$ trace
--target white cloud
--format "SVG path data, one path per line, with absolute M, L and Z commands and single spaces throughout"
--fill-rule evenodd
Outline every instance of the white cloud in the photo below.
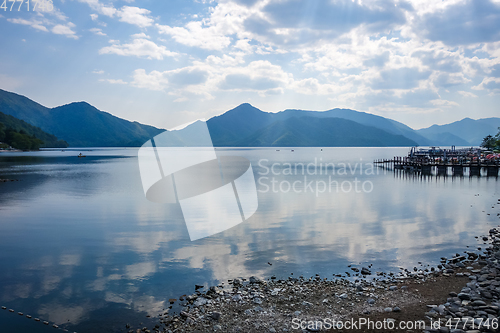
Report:
M 144 69 L 138 69 L 134 71 L 133 75 L 134 81 L 133 79 L 132 85 L 136 87 L 141 88 L 152 90 L 160 91 L 164 89 L 168 83 L 168 79 L 167 79 L 165 74 L 161 72 L 157 71 L 152 71 L 148 75 Z
M 184 27 L 172 27 L 165 25 L 156 25 L 160 33 L 171 35 L 176 42 L 189 46 L 199 47 L 204 49 L 213 50 L 221 50 L 227 47 L 231 42 L 230 38 L 220 33 L 215 29 L 210 27 L 206 28 L 202 27 L 202 22 L 189 22 L 184 29 Z
M 92 28 L 88 30 L 90 31 L 97 35 L 106 36 L 106 35 L 103 31 L 102 33 L 102 29 L 98 28 Z
M 96 14 L 90 14 L 91 19 L 94 21 L 98 19 L 98 15 Z
M 98 12 L 99 13 L 109 17 L 113 17 L 116 14 L 117 10 L 111 5 L 105 5 L 99 2 L 99 0 L 77 0 L 80 2 L 88 4 L 90 8 Z
M 474 98 L 478 97 L 478 96 L 471 92 L 463 91 L 458 91 L 459 94 L 465 97 L 469 97 Z
M 96 70 L 92 71 L 92 73 L 96 74 L 100 74 L 99 75 L 106 73 L 102 70 Z
M 71 23 L 71 22 L 66 25 L 59 24 L 54 26 L 51 30 L 54 34 L 57 34 L 64 35 L 69 38 L 77 39 L 79 38 L 73 30 L 71 30 L 71 27 L 75 25 Z
M 489 77 L 485 77 L 479 85 L 471 87 L 473 88 L 471 89 L 478 90 L 488 90 L 491 92 L 500 92 L 500 76 L 499 78 Z
M 139 34 L 135 34 L 131 35 L 131 38 L 136 39 L 143 38 L 150 39 L 150 36 L 149 36 L 144 33 L 137 33 Z
M 120 84 L 124 85 L 128 83 L 120 79 L 101 79 L 98 81 L 103 82 L 107 82 L 111 84 Z
M 453 101 L 446 100 L 440 99 L 434 99 L 436 100 L 431 100 L 430 103 L 435 106 L 449 107 L 454 106 L 459 106 L 459 104 Z
M 150 11 L 146 9 L 137 7 L 124 6 L 117 12 L 117 16 L 120 17 L 120 21 L 135 25 L 141 28 L 145 28 L 152 25 L 155 21 L 149 17 Z
M 41 21 L 33 19 L 32 20 L 28 20 L 17 18 L 9 18 L 6 20 L 12 23 L 26 25 L 30 26 L 38 30 L 44 31 L 47 32 L 49 31 L 42 23 Z
M 160 46 L 151 41 L 147 39 L 142 38 L 138 38 L 127 44 L 120 44 L 115 40 L 116 44 L 106 47 L 100 49 L 98 54 L 115 54 L 124 56 L 128 56 L 145 57 L 149 59 L 153 59 L 162 60 L 164 56 L 172 57 L 177 55 L 177 53 L 167 50 L 165 46 L 160 45 Z

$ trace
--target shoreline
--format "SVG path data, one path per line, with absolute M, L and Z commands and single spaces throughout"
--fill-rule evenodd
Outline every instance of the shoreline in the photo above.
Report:
M 477 250 L 471 252 L 468 248 L 462 253 L 449 258 L 441 258 L 441 264 L 433 267 L 423 265 L 419 268 L 403 269 L 397 274 L 371 271 L 370 267 L 350 268 L 356 279 L 315 277 L 307 278 L 290 276 L 286 279 L 271 278 L 263 280 L 253 276 L 248 279 L 235 279 L 202 291 L 203 287 L 195 286 L 196 292 L 170 300 L 171 306 L 152 319 L 156 320 L 155 327 L 132 327 L 127 323 L 125 332 L 131 333 L 148 332 L 359 332 L 451 332 L 455 333 L 500 332 L 500 226 L 492 229 L 485 235 L 477 236 L 478 242 Z M 173 304 L 181 307 L 180 313 L 173 313 Z M 367 326 L 359 327 L 361 321 Z M 402 322 L 405 329 L 400 328 Z

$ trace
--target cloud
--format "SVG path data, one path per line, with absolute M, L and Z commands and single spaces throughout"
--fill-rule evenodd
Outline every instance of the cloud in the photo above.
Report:
M 459 104 L 453 101 L 446 100 L 440 99 L 434 99 L 436 100 L 431 100 L 430 102 L 432 105 L 444 107 L 459 106 Z
M 185 28 L 183 27 L 171 27 L 167 25 L 156 25 L 160 33 L 170 35 L 177 42 L 189 46 L 198 47 L 210 50 L 221 50 L 227 47 L 231 42 L 231 38 L 218 32 L 216 28 L 212 27 L 203 27 L 202 22 L 194 21 L 188 23 Z
M 401 68 L 397 69 L 384 70 L 380 73 L 380 77 L 374 80 L 372 84 L 372 88 L 377 89 L 409 89 L 417 87 L 420 80 L 426 79 L 430 76 L 431 72 L 427 71 L 422 72 L 415 68 Z
M 370 57 L 370 58 L 363 61 L 363 65 L 367 67 L 382 67 L 389 61 L 390 51 L 386 51 L 381 54 Z
M 134 71 L 133 76 L 134 79 L 132 85 L 136 87 L 152 90 L 179 89 L 194 85 L 198 85 L 206 83 L 209 73 L 207 70 L 195 67 L 187 67 L 185 68 L 162 72 L 153 70 L 148 75 L 144 69 L 138 69 Z
M 500 64 L 497 64 L 491 67 L 491 73 L 490 71 L 489 76 L 493 77 L 500 78 Z
M 90 14 L 91 19 L 94 21 L 98 19 L 98 15 L 96 14 Z
M 487 0 L 476 1 L 474 0 L 466 0 L 433 12 L 425 14 L 417 19 L 415 31 L 420 31 L 427 38 L 433 41 L 441 41 L 452 46 L 498 41 L 500 38 L 500 4 Z
M 463 69 L 459 52 L 451 52 L 447 50 L 441 49 L 429 51 L 418 51 L 414 52 L 411 56 L 417 58 L 421 60 L 423 65 L 427 66 L 432 69 L 451 73 L 464 71 Z
M 150 36 L 149 36 L 144 33 L 137 33 L 139 34 L 135 34 L 131 35 L 131 38 L 135 39 L 142 38 L 150 39 Z
M 98 75 L 103 74 L 106 73 L 102 70 L 96 70 L 92 71 L 92 73 L 96 74 L 100 74 Z
M 363 27 L 366 31 L 377 32 L 388 31 L 406 22 L 404 9 L 389 1 L 365 1 L 341 0 L 337 1 L 323 0 L 309 1 L 297 0 L 274 1 L 265 5 L 260 13 L 256 13 L 245 19 L 244 26 L 246 30 L 264 41 L 280 45 L 291 45 L 314 44 L 326 40 L 333 40 L 358 27 Z
M 168 83 L 168 79 L 167 79 L 165 74 L 155 70 L 151 71 L 148 75 L 144 69 L 136 69 L 133 74 L 133 81 L 131 84 L 136 87 L 146 89 L 160 91 L 164 89 Z
M 146 9 L 137 7 L 124 6 L 117 12 L 117 16 L 120 17 L 120 21 L 135 25 L 141 28 L 145 28 L 150 26 L 154 23 L 153 19 L 149 17 L 150 11 Z
M 256 4 L 259 0 L 233 0 L 237 3 L 248 7 L 251 7 Z
M 200 84 L 205 83 L 208 77 L 209 73 L 205 70 L 197 68 L 185 68 L 176 71 L 172 71 L 167 74 L 168 79 L 171 84 L 180 85 L 196 85 Z
M 471 87 L 473 88 L 471 89 L 478 90 L 488 90 L 491 92 L 500 92 L 500 78 L 487 77 L 482 80 L 482 81 L 479 85 Z
M 120 79 L 101 79 L 98 81 L 103 82 L 107 82 L 113 84 L 126 84 L 128 83 Z
M 117 9 L 115 8 L 111 5 L 105 5 L 99 2 L 99 0 L 78 0 L 79 2 L 88 4 L 90 8 L 98 12 L 99 13 L 109 17 L 113 17 L 117 12 Z
M 478 97 L 478 96 L 471 92 L 463 91 L 458 91 L 459 94 L 465 97 L 469 97 L 474 98 Z
M 158 45 L 151 41 L 147 39 L 141 38 L 135 38 L 132 43 L 124 44 L 119 44 L 119 42 L 110 46 L 104 47 L 99 50 L 99 54 L 115 54 L 124 56 L 128 56 L 145 57 L 149 59 L 153 59 L 162 60 L 164 56 L 172 57 L 177 55 L 178 53 L 167 50 L 165 46 Z
M 94 33 L 94 34 L 103 36 L 107 36 L 106 34 L 102 32 L 102 29 L 98 28 L 92 28 L 88 30 Z
M 12 23 L 26 25 L 30 26 L 35 29 L 47 32 L 49 31 L 42 23 L 41 21 L 33 19 L 32 20 L 28 20 L 17 18 L 9 18 L 6 20 Z
M 59 24 L 54 26 L 51 30 L 54 34 L 57 34 L 64 35 L 69 38 L 77 39 L 79 38 L 73 30 L 71 30 L 71 27 L 74 27 L 74 24 L 73 24 L 70 22 L 66 25 Z
M 235 89 L 240 90 L 267 90 L 277 88 L 280 86 L 280 82 L 274 79 L 266 77 L 253 77 L 249 75 L 245 74 L 230 74 L 225 77 L 223 82 L 220 86 L 221 89 L 231 90 Z
M 448 74 L 450 73 L 439 73 L 435 79 L 434 80 L 434 84 L 438 87 L 442 87 L 447 88 L 458 85 L 463 84 L 469 81 L 471 81 L 466 79 L 462 73 Z
M 363 5 L 361 1 L 343 0 L 338 1 L 322 0 L 317 0 L 313 2 L 298 0 L 287 0 L 289 1 L 271 2 L 264 7 L 263 12 L 269 15 L 271 21 L 275 22 L 275 26 L 287 28 L 303 27 L 308 29 L 327 30 L 335 34 L 339 35 L 348 31 L 362 24 L 369 25 L 378 23 L 389 28 L 396 24 L 401 24 L 405 22 L 405 17 L 404 12 L 398 7 L 393 5 L 388 1 L 374 1 L 371 7 L 367 1 Z

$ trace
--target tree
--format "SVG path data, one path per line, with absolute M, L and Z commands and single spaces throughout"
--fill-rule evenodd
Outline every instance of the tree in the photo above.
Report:
M 483 140 L 480 146 L 489 150 L 500 150 L 500 127 L 498 127 L 498 133 L 495 135 L 494 136 L 490 135 L 486 136 Z
M 481 147 L 485 148 L 489 150 L 490 150 L 496 147 L 497 141 L 492 135 L 487 135 L 483 140 L 481 144 Z

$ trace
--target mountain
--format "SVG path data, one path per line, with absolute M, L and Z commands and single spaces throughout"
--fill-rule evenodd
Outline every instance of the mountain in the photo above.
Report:
M 456 145 L 475 146 L 479 146 L 486 135 L 495 135 L 498 131 L 498 127 L 500 127 L 500 118 L 493 117 L 491 118 L 486 118 L 475 120 L 469 118 L 465 118 L 459 121 L 444 125 L 436 125 L 423 129 L 417 130 L 418 133 L 428 138 L 432 144 L 438 145 L 443 143 L 436 142 L 441 136 L 452 135 L 460 138 L 464 141 L 461 143 L 453 143 Z
M 375 127 L 396 135 L 402 135 L 414 141 L 420 145 L 428 145 L 429 141 L 424 137 L 417 133 L 411 128 L 404 124 L 396 121 L 372 114 L 348 109 L 341 109 L 337 108 L 331 110 L 318 112 L 316 111 L 292 110 L 287 110 L 277 113 L 277 115 L 285 118 L 294 117 L 309 116 L 321 118 L 330 118 L 335 117 L 354 121 L 360 124 Z
M 469 142 L 462 138 L 448 132 L 439 132 L 435 133 L 426 133 L 425 136 L 429 141 L 431 146 L 467 146 L 471 145 Z M 477 144 L 472 146 L 478 146 Z
M 247 103 L 245 103 L 221 115 L 209 119 L 207 123 L 212 139 L 214 146 L 239 146 L 237 145 L 249 146 L 241 139 L 247 137 L 257 131 L 261 130 L 277 121 L 283 122 L 288 119 L 305 117 L 310 118 L 340 118 L 380 129 L 390 134 L 403 136 L 411 140 L 413 144 L 424 145 L 430 144 L 428 139 L 422 136 L 409 127 L 396 121 L 367 113 L 346 109 L 334 109 L 327 111 L 311 111 L 291 109 L 275 113 L 264 112 Z
M 366 126 L 353 121 L 339 118 L 296 117 L 292 117 L 283 120 L 279 120 L 239 141 L 234 145 L 241 147 L 374 147 L 397 146 L 413 146 L 417 143 L 401 135 L 392 134 L 378 128 L 371 126 Z
M 1 133 L 5 134 L 5 129 L 12 129 L 18 132 L 22 131 L 29 136 L 35 137 L 43 141 L 42 147 L 58 147 L 60 148 L 68 146 L 68 143 L 63 140 L 60 140 L 55 136 L 51 134 L 47 133 L 38 127 L 33 126 L 22 120 L 16 118 L 10 115 L 5 114 L 0 111 L 0 124 L 4 124 L 0 127 Z M 0 135 L 0 142 L 4 139 Z
M 0 112 L 13 116 L 67 141 L 71 147 L 107 147 L 130 146 L 139 146 L 152 137 L 164 131 L 155 127 L 125 120 L 99 110 L 85 102 L 77 102 L 53 108 L 47 108 L 23 96 L 0 89 Z
M 209 130 L 214 146 L 233 146 L 242 139 L 267 126 L 273 122 L 275 114 L 264 112 L 247 103 L 244 103 L 233 109 L 228 111 L 221 115 L 210 118 L 207 122 L 207 126 Z

